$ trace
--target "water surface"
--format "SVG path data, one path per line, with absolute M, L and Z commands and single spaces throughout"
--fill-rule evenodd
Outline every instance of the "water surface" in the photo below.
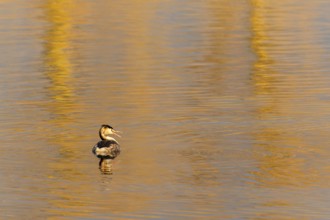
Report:
M 225 1 L 103 1 L 69 0 L 29 1 L 14 0 L 0 2 L 0 125 L 0 219 L 264 219 L 325 219 L 329 217 L 330 189 L 328 174 L 329 169 L 330 71 L 328 63 L 330 56 L 330 3 L 324 0 L 306 1 L 243 0 Z M 104 122 L 123 132 L 123 138 L 119 139 L 123 153 L 113 162 L 110 176 L 99 171 L 97 158 L 91 154 L 91 148 L 98 140 L 98 128 Z

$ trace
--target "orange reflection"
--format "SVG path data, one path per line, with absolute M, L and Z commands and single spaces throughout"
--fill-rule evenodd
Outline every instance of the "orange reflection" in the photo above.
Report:
M 293 113 L 284 107 L 289 103 L 289 96 L 278 96 L 282 89 L 277 82 L 281 79 L 279 73 L 273 70 L 275 61 L 272 58 L 272 51 L 274 51 L 274 40 L 271 36 L 271 28 L 277 24 L 267 22 L 267 18 L 270 14 L 269 7 L 264 0 L 252 0 L 253 9 L 251 20 L 253 37 L 252 42 L 252 46 L 257 56 L 257 60 L 254 65 L 253 80 L 257 97 L 262 97 L 259 102 L 263 104 L 255 111 L 262 128 L 253 135 L 257 143 L 256 148 L 255 155 L 258 162 L 258 171 L 253 172 L 257 181 L 265 187 L 274 187 L 295 185 L 303 187 L 309 185 L 311 181 L 304 165 L 304 159 L 298 156 L 302 151 L 301 146 L 305 145 L 300 138 L 297 138 L 294 133 L 290 132 L 288 127 L 281 126 L 274 123 L 276 118 L 281 119 L 291 117 Z M 271 123 L 264 123 L 268 121 Z
M 74 151 L 73 146 L 77 143 L 78 137 L 76 133 L 70 132 L 70 128 L 77 112 L 79 110 L 75 95 L 73 72 L 73 64 L 72 66 L 73 52 L 72 39 L 74 35 L 73 28 L 74 22 L 73 24 L 72 12 L 74 9 L 74 2 L 70 0 L 59 1 L 51 0 L 44 5 L 45 13 L 45 19 L 49 24 L 49 28 L 44 37 L 45 42 L 44 47 L 45 74 L 50 81 L 50 86 L 47 88 L 50 95 L 50 99 L 47 107 L 51 115 L 51 119 L 47 123 L 46 127 L 50 129 L 49 141 L 54 144 L 60 146 L 61 154 L 66 157 L 72 157 Z M 70 135 L 67 134 L 69 131 Z
M 73 5 L 72 1 L 57 1 L 48 1 L 46 8 L 47 12 L 46 15 L 46 19 L 51 25 L 45 37 L 45 59 L 46 73 L 51 82 L 49 89 L 54 100 L 54 104 L 52 109 L 56 115 L 64 117 L 70 113 L 74 107 L 74 91 L 72 85 L 73 82 L 72 73 L 73 68 L 71 63 L 72 51 L 72 47 L 71 43 L 72 37 L 72 19 L 69 12 Z M 63 120 L 64 124 L 67 120 Z M 57 121 L 61 123 L 61 120 Z
M 79 169 L 77 162 L 73 160 L 75 157 L 79 140 L 78 134 L 70 131 L 70 126 L 72 126 L 78 106 L 75 95 L 73 72 L 72 57 L 73 59 L 73 51 L 72 40 L 74 35 L 73 26 L 74 25 L 72 11 L 78 8 L 75 2 L 71 0 L 49 0 L 43 7 L 45 11 L 45 19 L 48 23 L 49 27 L 44 37 L 45 42 L 44 49 L 45 74 L 50 81 L 50 85 L 48 89 L 50 96 L 49 104 L 46 106 L 51 114 L 51 120 L 47 121 L 46 129 L 50 129 L 46 133 L 51 146 L 57 146 L 60 154 L 57 158 L 47 164 L 53 172 L 49 179 L 58 178 L 72 180 L 81 178 L 83 174 Z M 73 195 L 67 194 L 65 190 L 57 190 L 63 187 L 63 182 L 50 181 L 52 190 L 51 193 L 60 200 L 55 199 L 50 202 L 58 209 L 66 210 L 64 209 L 74 205 L 84 206 L 87 202 L 70 202 Z M 71 188 L 71 193 L 78 194 L 82 190 Z M 70 215 L 70 213 L 63 211 L 59 211 L 63 215 Z M 74 174 L 70 171 L 77 170 Z
M 267 9 L 265 9 L 265 4 L 263 0 L 252 0 L 253 10 L 251 19 L 253 36 L 252 41 L 252 47 L 254 51 L 257 56 L 257 60 L 254 64 L 254 70 L 253 77 L 255 85 L 255 90 L 256 94 L 266 94 L 274 92 L 275 86 L 274 88 L 273 83 L 276 79 L 276 71 L 272 70 L 271 66 L 274 62 L 269 51 L 269 45 L 272 42 L 269 37 L 267 31 L 268 26 L 266 21 L 267 13 Z

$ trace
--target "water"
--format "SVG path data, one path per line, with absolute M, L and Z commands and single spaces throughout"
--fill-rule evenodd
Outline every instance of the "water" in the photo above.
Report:
M 306 1 L 239 0 L 229 1 L 106 1 L 66 0 L 32 1 L 13 0 L 0 2 L 0 141 L 0 219 L 253 219 L 257 220 L 327 219 L 330 214 L 329 156 L 330 108 L 330 69 L 328 63 L 330 56 L 330 3 L 324 0 Z M 98 140 L 98 128 L 106 122 L 124 133 L 119 141 L 123 152 L 111 165 L 111 174 L 99 172 L 97 159 L 91 154 L 91 148 Z

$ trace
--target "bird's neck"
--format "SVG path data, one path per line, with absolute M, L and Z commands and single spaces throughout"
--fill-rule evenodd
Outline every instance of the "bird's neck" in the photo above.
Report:
M 118 141 L 114 138 L 110 136 L 104 136 L 104 140 L 113 141 L 117 142 L 118 144 Z

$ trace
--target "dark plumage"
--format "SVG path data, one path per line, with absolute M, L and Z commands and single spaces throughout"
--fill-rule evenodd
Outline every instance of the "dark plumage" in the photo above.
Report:
M 109 159 L 113 159 L 119 155 L 120 153 L 120 146 L 117 141 L 111 140 L 101 140 L 93 147 L 92 151 L 98 158 Z

